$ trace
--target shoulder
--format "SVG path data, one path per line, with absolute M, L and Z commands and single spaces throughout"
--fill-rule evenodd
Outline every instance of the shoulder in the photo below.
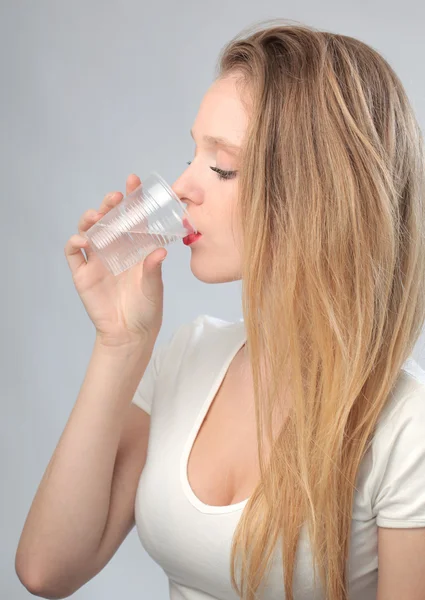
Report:
M 193 320 L 185 323 L 179 328 L 187 331 L 201 333 L 201 332 L 205 334 L 233 330 L 239 326 L 243 326 L 243 318 L 235 321 L 228 321 L 212 315 L 206 314 L 200 314 Z
M 169 390 L 174 390 L 188 381 L 193 381 L 194 376 L 202 378 L 221 361 L 228 348 L 239 341 L 244 335 L 244 324 L 242 320 L 231 322 L 206 314 L 200 314 L 195 319 L 183 323 L 172 331 L 171 335 L 162 334 L 158 339 L 150 361 L 136 391 L 133 402 L 150 414 L 153 406 L 162 404 L 161 398 L 167 398 Z M 154 401 L 154 397 L 159 399 Z
M 244 324 L 242 319 L 235 321 L 227 321 L 217 317 L 207 314 L 200 314 L 193 320 L 185 322 L 176 328 L 166 344 L 168 349 L 168 354 L 185 351 L 189 352 L 195 349 L 199 350 L 204 347 L 208 347 L 211 351 L 244 332 Z
M 425 427 L 425 371 L 411 356 L 403 365 L 396 383 L 388 401 L 381 414 L 377 425 L 376 432 L 377 438 L 383 438 L 390 439 L 397 435 L 410 423 L 416 423 L 418 427 Z
M 245 332 L 243 318 L 236 321 L 227 321 L 218 317 L 206 314 L 200 314 L 195 319 L 183 323 L 175 329 L 171 336 L 164 342 L 160 344 L 166 351 L 166 359 L 168 364 L 176 366 L 176 362 L 185 363 L 190 359 L 197 357 L 203 358 L 207 353 L 211 359 L 216 354 L 221 354 L 231 345 L 243 337 Z
M 371 446 L 369 479 L 368 484 L 372 509 L 379 526 L 400 527 L 410 527 L 417 523 L 425 523 L 425 455 L 425 372 L 413 358 L 409 358 L 403 366 L 388 402 L 380 416 Z

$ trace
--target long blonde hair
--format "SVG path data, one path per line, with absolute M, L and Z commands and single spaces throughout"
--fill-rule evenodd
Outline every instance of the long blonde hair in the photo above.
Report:
M 403 86 L 392 68 L 376 50 L 354 38 L 272 20 L 267 26 L 249 28 L 228 43 L 220 53 L 217 78 L 239 73 L 241 97 L 251 112 L 240 174 L 238 208 L 242 231 L 242 295 L 248 354 L 252 367 L 261 480 L 242 513 L 233 539 L 231 573 L 232 585 L 242 599 L 253 600 L 270 567 L 272 555 L 280 535 L 286 599 L 293 600 L 293 570 L 301 526 L 307 525 L 314 563 L 327 600 L 348 599 L 347 564 L 356 477 L 362 458 L 370 445 L 378 419 L 392 391 L 404 361 L 412 351 L 425 322 L 425 158 L 423 138 Z M 290 398 L 290 412 L 274 437 L 273 432 L 285 398 Z M 269 461 L 264 460 L 263 437 L 266 430 L 271 449 Z M 236 580 L 237 558 L 241 559 L 240 586 Z

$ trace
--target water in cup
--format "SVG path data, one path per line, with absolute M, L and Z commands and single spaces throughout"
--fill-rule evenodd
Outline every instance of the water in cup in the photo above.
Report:
M 196 233 L 185 207 L 169 185 L 157 172 L 153 172 L 134 190 L 87 231 L 85 236 L 94 252 L 99 256 L 107 268 L 116 276 L 142 260 L 155 249 L 164 246 L 181 239 L 192 233 Z

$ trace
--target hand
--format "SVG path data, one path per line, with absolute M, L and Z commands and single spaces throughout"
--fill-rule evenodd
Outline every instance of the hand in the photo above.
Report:
M 72 273 L 73 281 L 88 314 L 95 326 L 98 339 L 107 345 L 123 345 L 148 339 L 154 343 L 162 325 L 163 313 L 163 286 L 161 262 L 167 255 L 165 248 L 157 248 L 142 261 L 129 269 L 115 276 L 106 268 L 100 258 L 91 249 L 83 234 L 106 213 L 120 203 L 124 196 L 118 191 L 105 196 L 99 209 L 99 213 L 95 210 L 88 210 L 82 215 L 78 225 L 79 234 L 72 235 L 65 246 L 65 255 Z M 138 176 L 131 174 L 126 180 L 126 196 L 142 183 Z M 86 252 L 87 262 L 81 250 Z

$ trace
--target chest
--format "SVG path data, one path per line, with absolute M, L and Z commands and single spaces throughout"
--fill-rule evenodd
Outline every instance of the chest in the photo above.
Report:
M 246 372 L 241 369 L 240 360 L 236 356 L 219 387 L 201 424 L 190 451 L 187 466 L 187 477 L 193 492 L 202 502 L 209 505 L 224 506 L 237 503 L 249 497 L 258 483 L 260 475 L 258 457 L 256 425 L 253 388 L 252 382 Z
M 190 593 L 225 600 L 238 600 L 228 577 L 233 536 L 244 508 L 241 504 L 251 495 L 259 480 L 255 411 L 252 380 L 237 367 L 237 355 L 231 363 L 222 381 L 217 381 L 222 365 L 204 371 L 197 387 L 192 376 L 186 385 L 158 387 L 152 416 L 148 456 L 139 483 L 135 506 L 135 517 L 138 533 L 145 549 L 164 570 L 170 581 L 172 597 L 189 597 Z M 377 552 L 376 526 L 368 490 L 367 479 L 373 467 L 372 456 L 363 465 L 354 502 L 351 554 L 351 581 L 350 598 L 365 600 L 376 598 Z M 299 600 L 309 600 L 323 597 L 314 593 L 313 573 L 307 532 L 303 529 L 297 554 L 298 558 L 294 582 L 295 597 Z M 282 583 L 282 566 L 279 545 L 270 576 L 270 586 L 263 599 L 284 598 Z M 199 361 L 208 361 L 208 356 L 200 355 Z M 278 428 L 283 423 L 277 419 Z

